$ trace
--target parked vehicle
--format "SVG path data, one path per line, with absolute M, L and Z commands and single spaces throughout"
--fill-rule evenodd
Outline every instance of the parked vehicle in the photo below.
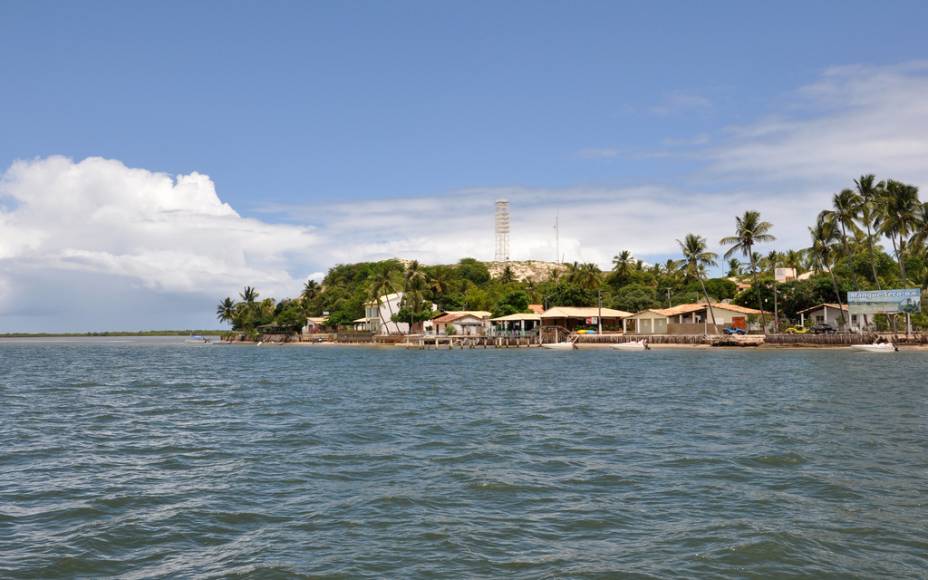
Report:
M 745 335 L 746 331 L 743 329 L 729 326 L 724 328 L 723 331 L 726 335 Z
M 833 326 L 827 323 L 818 323 L 811 327 L 810 331 L 814 334 L 832 334 L 837 332 L 837 329 Z
M 788 334 L 807 334 L 811 331 L 809 329 L 801 326 L 791 326 L 784 331 Z

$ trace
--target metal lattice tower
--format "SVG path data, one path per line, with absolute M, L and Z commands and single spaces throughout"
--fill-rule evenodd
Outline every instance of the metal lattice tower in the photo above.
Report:
M 510 242 L 509 244 L 510 223 L 509 204 L 508 200 L 502 199 L 496 201 L 495 224 L 496 242 L 495 261 L 500 262 L 509 262 Z

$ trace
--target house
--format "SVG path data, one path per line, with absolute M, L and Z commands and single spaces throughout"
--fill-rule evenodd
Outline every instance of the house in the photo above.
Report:
M 538 313 L 530 312 L 528 313 L 518 313 L 490 319 L 494 326 L 493 330 L 493 334 L 499 336 L 522 337 L 536 335 L 541 325 L 541 315 Z
M 431 320 L 431 332 L 437 334 L 448 334 L 474 336 L 485 336 L 490 326 L 490 319 L 492 313 L 484 311 L 447 311 L 436 317 Z
M 832 303 L 824 303 L 803 310 L 798 312 L 800 316 L 800 325 L 805 326 L 807 320 L 812 324 L 827 324 L 836 329 L 841 329 L 860 330 L 872 327 L 874 323 L 870 314 L 849 314 L 847 305 L 840 305 Z M 843 311 L 845 324 L 841 324 L 841 315 Z
M 379 335 L 398 334 L 406 334 L 409 330 L 409 322 L 392 322 L 392 316 L 400 310 L 404 294 L 400 291 L 379 297 L 376 301 L 372 300 L 365 304 L 365 323 L 362 324 L 355 320 L 356 331 L 359 326 L 366 326 L 365 330 Z
M 392 317 L 401 310 L 403 304 L 404 292 L 397 292 L 382 296 L 376 301 L 370 301 L 365 304 L 365 316 L 361 319 L 355 320 L 353 324 L 356 330 L 368 331 L 378 335 L 397 334 L 410 334 L 410 322 L 393 322 Z M 431 304 L 430 309 L 435 312 L 438 306 Z M 414 324 L 413 331 L 417 331 L 418 324 Z M 427 332 L 428 326 L 428 320 L 424 325 Z
M 713 313 L 716 324 L 720 330 L 726 327 L 755 330 L 760 330 L 760 323 L 756 321 L 752 322 L 748 317 L 759 316 L 762 311 L 728 303 L 712 303 L 712 313 L 710 313 L 706 303 L 688 303 L 664 309 L 646 309 L 623 320 L 623 330 L 628 333 L 639 334 L 707 334 L 716 330 L 712 327 Z
M 302 334 L 306 335 L 309 334 L 315 334 L 325 332 L 327 331 L 327 317 L 323 316 L 324 317 L 307 317 L 306 325 L 302 329 Z
M 553 307 L 543 312 L 540 316 L 543 327 L 561 327 L 571 332 L 585 328 L 597 328 L 599 324 L 598 318 L 601 317 L 603 331 L 620 331 L 623 318 L 631 317 L 633 313 L 607 308 L 601 308 L 595 307 Z
M 539 314 L 539 315 L 543 313 L 545 309 L 543 305 L 541 304 L 528 304 L 528 311 L 532 313 Z

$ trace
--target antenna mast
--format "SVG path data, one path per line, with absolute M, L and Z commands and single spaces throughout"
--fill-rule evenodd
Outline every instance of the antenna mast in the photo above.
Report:
M 495 252 L 495 261 L 500 262 L 508 262 L 510 254 L 510 245 L 509 241 L 510 227 L 510 223 L 509 204 L 508 200 L 502 199 L 496 201 L 495 205 L 496 209 L 495 218 L 496 247 Z

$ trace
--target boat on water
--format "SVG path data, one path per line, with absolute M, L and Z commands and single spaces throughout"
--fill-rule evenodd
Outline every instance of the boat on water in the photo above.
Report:
M 886 353 L 897 352 L 898 348 L 891 342 L 882 342 L 884 343 L 861 344 L 851 345 L 850 348 L 854 350 L 866 352 L 879 353 Z
M 190 344 L 201 344 L 199 345 L 207 344 L 205 345 L 211 344 L 211 341 L 208 337 L 200 335 L 190 335 L 185 341 L 185 343 Z
M 569 341 L 564 342 L 546 343 L 540 345 L 544 348 L 554 350 L 573 350 L 577 348 L 576 343 Z
M 639 340 L 637 341 L 631 341 L 620 343 L 616 343 L 611 345 L 611 349 L 622 351 L 637 351 L 650 350 L 650 348 L 645 340 Z

